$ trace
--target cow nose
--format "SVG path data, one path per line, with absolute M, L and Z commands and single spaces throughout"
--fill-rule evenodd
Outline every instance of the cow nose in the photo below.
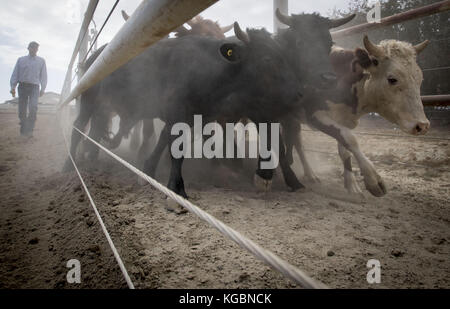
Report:
M 418 122 L 414 128 L 414 130 L 413 128 L 414 134 L 420 135 L 418 134 L 425 134 L 428 130 L 430 126 L 430 122 L 428 121 L 426 122 Z
M 321 79 L 324 85 L 325 85 L 328 87 L 332 87 L 336 85 L 337 81 L 337 77 L 334 73 L 330 72 L 327 72 L 320 74 Z

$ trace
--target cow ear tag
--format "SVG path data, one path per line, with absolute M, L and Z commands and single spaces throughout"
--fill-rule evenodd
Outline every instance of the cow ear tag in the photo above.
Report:
M 232 56 L 233 52 L 233 51 L 231 48 L 227 50 L 227 56 L 230 57 Z

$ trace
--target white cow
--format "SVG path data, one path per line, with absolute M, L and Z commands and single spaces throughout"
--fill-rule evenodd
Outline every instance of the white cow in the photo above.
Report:
M 358 124 L 361 117 L 371 112 L 377 113 L 391 122 L 396 124 L 406 133 L 416 135 L 425 134 L 431 125 L 424 112 L 420 94 L 420 88 L 423 78 L 423 74 L 416 61 L 416 56 L 428 45 L 429 41 L 425 41 L 415 46 L 408 43 L 394 40 L 384 40 L 378 45 L 372 44 L 366 35 L 363 42 L 366 50 L 358 49 L 352 51 L 334 47 L 330 55 L 339 79 L 337 90 L 325 91 L 319 91 L 312 88 L 307 89 L 305 100 L 304 115 L 308 123 L 338 140 L 338 150 L 344 165 L 344 176 L 345 188 L 352 193 L 362 193 L 352 172 L 351 159 L 351 153 L 355 157 L 360 167 L 366 187 L 374 196 L 381 196 L 386 194 L 386 188 L 382 179 L 376 171 L 373 165 L 361 151 L 356 138 L 352 131 Z M 313 180 L 319 180 L 314 174 L 304 154 L 300 137 L 293 142 L 303 164 L 306 177 Z

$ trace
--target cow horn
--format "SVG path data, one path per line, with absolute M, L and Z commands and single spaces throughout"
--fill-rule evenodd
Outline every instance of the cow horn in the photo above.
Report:
M 351 14 L 349 16 L 337 19 L 334 19 L 330 20 L 330 24 L 329 28 L 336 28 L 345 24 L 351 21 L 356 15 L 357 14 Z
M 239 25 L 238 22 L 234 22 L 234 31 L 237 38 L 243 42 L 248 44 L 250 41 L 247 33 L 243 31 L 242 30 Z
M 285 15 L 283 15 L 280 11 L 278 7 L 276 10 L 276 16 L 278 20 L 282 23 L 291 27 L 292 27 L 293 22 L 292 21 L 292 17 Z
M 414 46 L 413 46 L 416 51 L 417 55 L 418 54 L 424 50 L 430 42 L 429 40 L 425 40 L 425 41 Z
M 221 31 L 224 33 L 228 32 L 229 31 L 233 28 L 233 24 L 223 27 L 221 27 Z
M 129 15 L 123 10 L 121 11 L 123 19 L 126 21 L 129 19 Z
M 370 41 L 367 35 L 364 35 L 364 40 L 363 38 L 364 45 L 369 54 L 376 57 L 382 57 L 384 54 L 383 50 L 378 46 L 374 44 L 371 42 Z

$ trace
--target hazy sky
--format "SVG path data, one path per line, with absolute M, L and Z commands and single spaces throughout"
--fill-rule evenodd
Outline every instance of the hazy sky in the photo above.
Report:
M 46 90 L 60 93 L 68 64 L 70 60 L 88 0 L 47 0 L 43 1 L 21 0 L 0 0 L 0 104 L 11 97 L 9 82 L 12 71 L 18 57 L 28 54 L 27 46 L 30 41 L 37 41 L 40 45 L 38 55 L 46 59 L 48 74 L 48 85 Z M 273 0 L 221 0 L 202 13 L 203 17 L 219 21 L 220 25 L 228 25 L 238 20 L 242 28 L 249 27 L 265 27 L 272 32 L 273 25 L 272 8 Z M 327 16 L 334 8 L 346 8 L 349 0 L 289 0 L 289 13 L 310 12 L 317 12 Z M 123 24 L 123 20 L 120 11 L 124 8 L 130 15 L 142 0 L 121 0 L 118 5 L 98 40 L 98 47 L 110 41 Z M 100 0 L 94 16 L 94 20 L 99 30 L 115 0 Z

